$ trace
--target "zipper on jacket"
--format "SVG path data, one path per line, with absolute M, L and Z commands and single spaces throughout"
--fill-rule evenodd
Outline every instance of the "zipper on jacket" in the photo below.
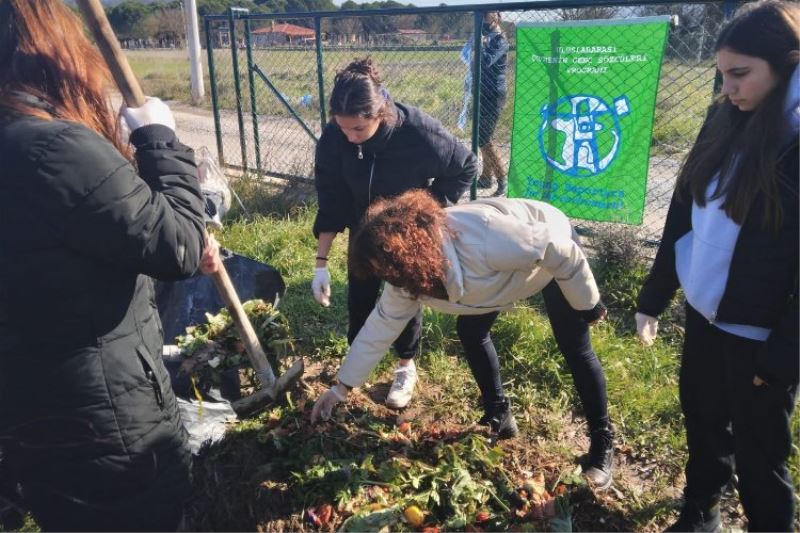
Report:
M 150 354 L 144 346 L 137 346 L 136 351 L 142 365 L 145 376 L 153 390 L 155 400 L 159 408 L 163 410 L 165 403 L 162 390 L 156 374 L 153 367 L 154 363 L 150 360 Z
M 357 145 L 358 149 L 358 153 L 357 156 L 359 160 L 363 160 L 363 156 L 362 145 L 358 144 L 360 145 Z
M 164 409 L 164 400 L 163 395 L 154 372 L 152 370 L 148 370 L 146 374 L 150 382 L 153 389 L 156 401 L 159 408 Z
M 374 154 L 370 169 L 369 179 L 368 186 L 368 206 L 371 202 L 371 189 L 373 180 L 375 164 L 376 164 L 377 154 Z

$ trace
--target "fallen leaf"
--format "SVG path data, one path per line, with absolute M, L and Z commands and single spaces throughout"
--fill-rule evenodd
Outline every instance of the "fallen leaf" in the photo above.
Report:
M 321 527 L 327 525 L 330 521 L 333 515 L 333 508 L 331 504 L 326 503 L 320 506 L 317 510 L 317 515 L 321 523 Z

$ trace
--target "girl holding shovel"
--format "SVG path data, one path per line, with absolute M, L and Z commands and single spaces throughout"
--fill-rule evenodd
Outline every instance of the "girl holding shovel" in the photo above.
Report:
M 471 184 L 477 172 L 477 158 L 437 121 L 419 109 L 394 102 L 382 84 L 376 67 L 370 58 L 354 61 L 337 74 L 330 100 L 332 120 L 324 130 L 316 149 L 315 178 L 319 208 L 313 230 L 318 242 L 315 273 L 312 283 L 313 295 L 322 306 L 329 306 L 330 280 L 328 268 L 328 253 L 337 234 L 347 229 L 354 233 L 369 205 L 380 197 L 392 197 L 412 189 L 427 189 L 441 205 L 455 204 Z M 400 360 L 385 404 L 394 408 L 404 408 L 411 399 L 417 376 L 413 359 L 419 348 L 421 313 L 411 315 L 394 345 Z M 348 342 L 352 343 L 375 305 L 382 281 L 378 276 L 355 277 L 348 270 Z M 351 238 L 350 253 L 355 252 Z
M 117 117 L 111 113 L 105 93 L 112 79 L 99 53 L 85 37 L 82 24 L 62 0 L 3 0 L 0 4 L 0 188 L 3 199 L 0 215 L 6 229 L 0 237 L 0 431 L 4 460 L 22 489 L 23 501 L 43 530 L 121 531 L 176 530 L 182 519 L 182 504 L 190 492 L 190 456 L 169 378 L 161 359 L 162 336 L 150 277 L 169 280 L 191 276 L 200 265 L 212 270 L 218 265 L 215 244 L 204 245 L 203 206 L 192 151 L 177 141 L 173 114 L 159 99 L 149 99 L 143 107 L 122 109 L 131 137 L 123 141 Z M 135 148 L 135 168 L 128 143 Z

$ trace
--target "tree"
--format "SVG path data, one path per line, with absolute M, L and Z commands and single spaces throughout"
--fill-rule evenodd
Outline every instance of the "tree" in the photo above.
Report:
M 612 6 L 597 6 L 593 7 L 589 7 L 570 9 L 558 9 L 561 20 L 569 21 L 572 20 L 586 20 L 607 19 L 614 18 L 618 12 L 618 7 Z
M 724 12 L 717 4 L 696 4 L 692 5 L 674 4 L 666 6 L 650 6 L 642 7 L 639 14 L 643 16 L 662 15 L 668 15 L 677 16 L 678 26 L 671 29 L 666 53 L 668 57 L 684 59 L 692 59 L 699 62 L 712 57 L 714 53 L 715 38 L 724 22 Z
M 133 0 L 127 0 L 122 3 L 107 10 L 107 16 L 109 21 L 117 36 L 122 39 L 131 38 L 141 38 L 146 36 L 142 31 L 140 24 L 149 14 L 151 8 Z
M 162 46 L 167 45 L 181 46 L 185 38 L 185 20 L 182 10 L 173 8 L 169 9 L 160 8 L 155 10 L 142 21 L 141 25 L 147 36 L 157 39 Z

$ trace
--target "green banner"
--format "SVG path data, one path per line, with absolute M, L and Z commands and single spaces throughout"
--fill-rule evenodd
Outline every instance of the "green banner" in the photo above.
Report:
M 509 196 L 540 199 L 553 204 L 572 217 L 590 220 L 642 224 L 654 111 L 661 64 L 668 28 L 668 16 L 635 19 L 590 21 L 518 25 L 516 35 L 516 75 L 511 160 L 509 171 Z

